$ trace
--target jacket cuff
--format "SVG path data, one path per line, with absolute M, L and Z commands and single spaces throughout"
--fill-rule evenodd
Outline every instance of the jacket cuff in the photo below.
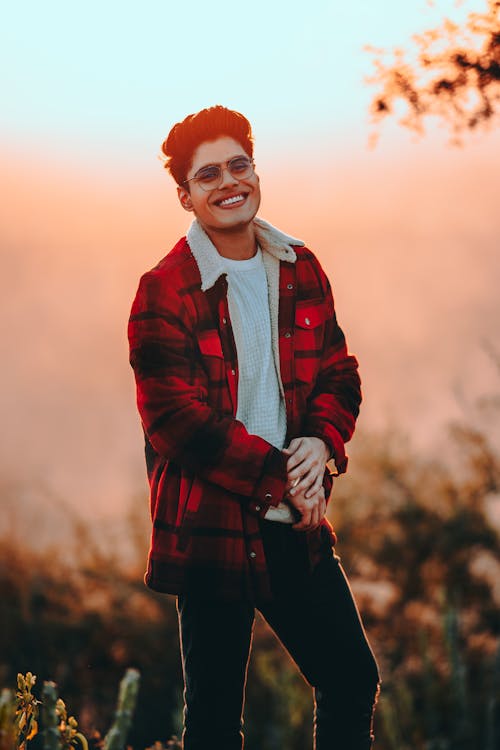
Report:
M 283 500 L 285 493 L 287 481 L 286 457 L 278 448 L 273 448 L 269 453 L 266 459 L 261 479 L 256 484 L 249 508 L 263 518 L 271 506 L 277 506 Z
M 330 496 L 332 491 L 333 483 L 333 477 L 337 475 L 331 473 L 326 467 L 323 479 L 323 487 L 325 495 L 325 500 L 328 502 Z

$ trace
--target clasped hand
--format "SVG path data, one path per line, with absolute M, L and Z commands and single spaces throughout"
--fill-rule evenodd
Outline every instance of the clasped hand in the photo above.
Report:
M 321 439 L 314 437 L 294 438 L 283 452 L 288 457 L 287 464 L 288 481 L 287 486 L 287 497 L 289 502 L 301 514 L 301 520 L 292 527 L 300 531 L 311 530 L 319 525 L 326 512 L 326 503 L 323 485 L 323 479 L 326 462 L 329 458 L 329 449 Z

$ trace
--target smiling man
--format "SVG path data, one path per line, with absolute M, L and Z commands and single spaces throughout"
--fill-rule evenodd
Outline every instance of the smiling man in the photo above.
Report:
M 324 513 L 332 487 L 330 465 L 336 474 L 346 471 L 345 443 L 352 436 L 361 398 L 356 358 L 348 354 L 343 334 L 337 323 L 330 285 L 317 259 L 304 244 L 257 217 L 260 201 L 260 186 L 253 159 L 253 141 L 249 122 L 240 114 L 217 105 L 190 116 L 173 127 L 162 147 L 166 166 L 176 181 L 180 204 L 195 216 L 188 232 L 162 261 L 141 279 L 129 322 L 130 359 L 136 378 L 138 407 L 144 429 L 153 531 L 145 582 L 154 590 L 177 595 L 185 690 L 184 750 L 239 750 L 243 747 L 242 720 L 246 674 L 255 610 L 259 609 L 315 691 L 314 746 L 319 750 L 367 750 L 373 745 L 372 720 L 379 684 L 378 670 L 338 557 L 334 553 L 335 535 Z

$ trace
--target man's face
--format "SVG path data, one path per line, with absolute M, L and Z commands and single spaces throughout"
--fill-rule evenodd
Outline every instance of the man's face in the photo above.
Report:
M 216 140 L 200 144 L 194 153 L 192 163 L 187 175 L 188 179 L 194 177 L 202 167 L 210 165 L 220 165 L 224 167 L 219 187 L 206 192 L 196 180 L 191 180 L 188 186 L 178 186 L 178 193 L 181 204 L 187 211 L 193 211 L 196 217 L 205 230 L 228 231 L 243 228 L 253 221 L 260 204 L 259 177 L 254 173 L 244 179 L 233 177 L 226 166 L 228 161 L 238 156 L 248 156 L 241 145 L 231 137 L 223 136 Z

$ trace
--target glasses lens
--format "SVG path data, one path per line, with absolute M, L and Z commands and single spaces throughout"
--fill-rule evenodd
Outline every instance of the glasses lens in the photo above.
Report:
M 247 157 L 239 156 L 235 157 L 228 162 L 228 169 L 231 175 L 236 178 L 243 179 L 248 177 L 252 174 L 253 170 L 253 166 L 252 161 Z
M 210 190 L 217 187 L 220 182 L 221 176 L 221 168 L 217 165 L 208 165 L 202 168 L 196 173 L 195 178 L 201 187 L 206 190 Z
M 222 177 L 222 166 L 215 164 L 203 167 L 195 174 L 194 178 L 202 189 L 208 191 L 218 188 L 221 183 Z M 253 173 L 253 164 L 252 160 L 245 156 L 237 156 L 227 162 L 227 169 L 232 176 L 237 179 L 244 179 L 250 177 Z

